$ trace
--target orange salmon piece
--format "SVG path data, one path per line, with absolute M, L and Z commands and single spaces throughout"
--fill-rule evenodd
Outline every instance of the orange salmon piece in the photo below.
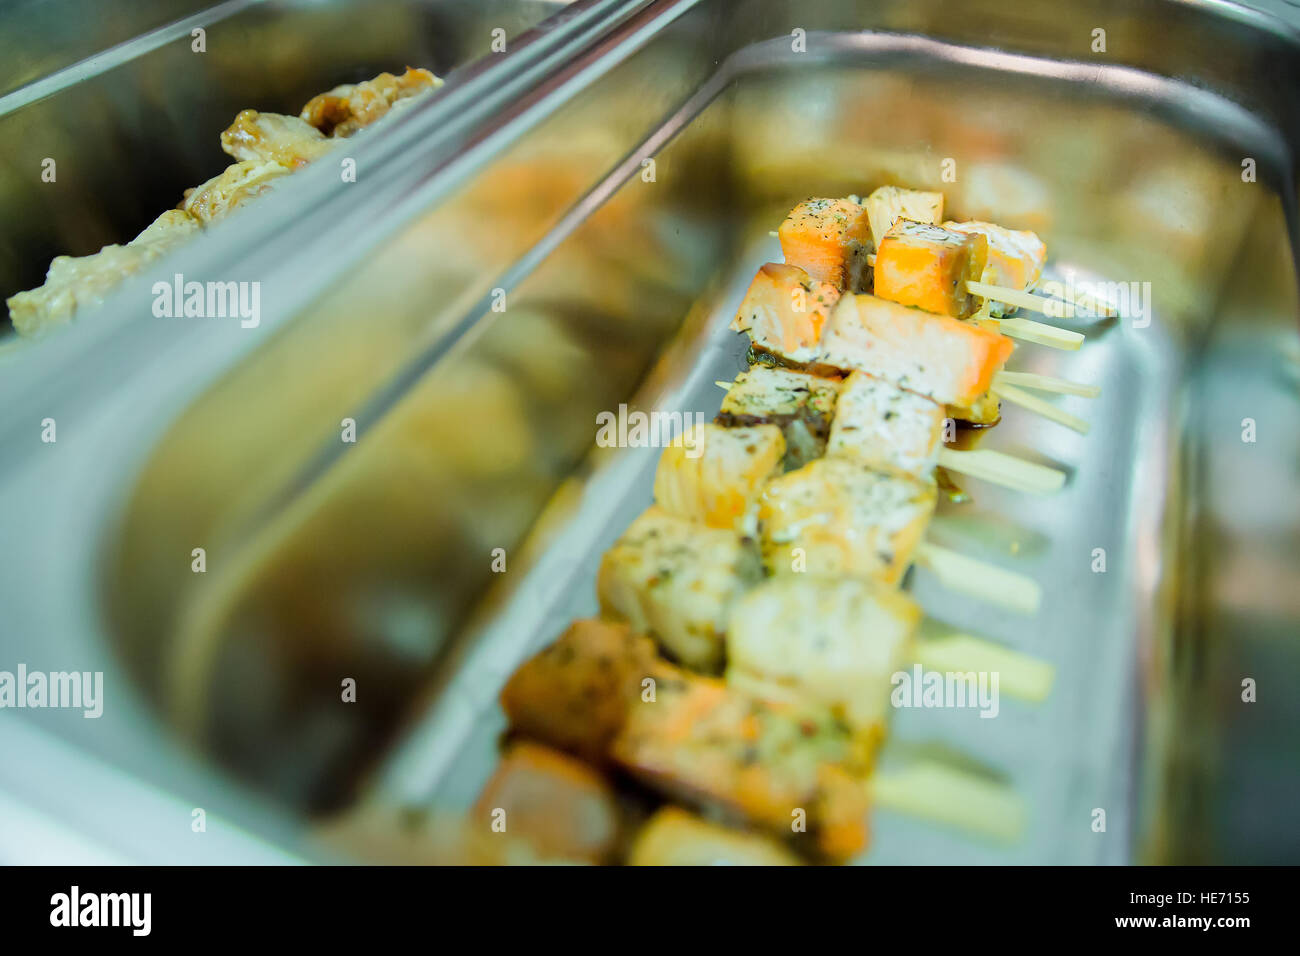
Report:
M 803 269 L 790 264 L 768 263 L 761 267 L 753 280 L 731 325 L 732 330 L 747 332 L 752 340 L 769 349 L 794 358 L 817 345 L 827 317 L 842 294 L 834 284 L 814 279 Z
M 1015 346 L 1010 338 L 971 323 L 906 307 L 871 294 L 843 296 L 828 321 L 821 348 L 822 362 L 845 370 L 860 370 L 946 405 L 973 406 L 990 388 L 994 375 L 1002 368 Z
M 875 259 L 874 292 L 879 297 L 941 315 L 964 319 L 977 311 L 982 300 L 966 290 L 966 281 L 982 281 L 988 258 L 988 240 L 984 234 L 959 232 L 934 225 L 904 219 L 898 221 L 881 242 Z
M 865 207 L 848 199 L 813 198 L 803 201 L 793 209 L 781 225 L 778 233 L 783 253 L 788 264 L 802 268 L 816 281 L 829 283 L 839 290 L 862 288 L 862 275 L 866 267 L 866 255 L 871 251 L 871 235 L 870 224 Z

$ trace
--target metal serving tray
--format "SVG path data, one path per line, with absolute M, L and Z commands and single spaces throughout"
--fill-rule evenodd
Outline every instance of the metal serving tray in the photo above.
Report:
M 881 812 L 869 862 L 1293 861 L 1299 856 L 1297 715 L 1282 685 L 1300 671 L 1293 581 L 1300 564 L 1297 457 L 1296 112 L 1299 39 L 1285 23 L 1226 4 L 1023 3 L 733 4 L 682 1 L 630 7 L 569 47 L 566 60 L 464 137 L 457 151 L 385 156 L 386 181 L 334 202 L 331 228 L 308 242 L 309 216 L 243 259 L 199 248 L 180 262 L 189 274 L 215 262 L 265 283 L 264 330 L 237 343 L 233 330 L 158 332 L 123 321 L 46 353 L 24 389 L 6 388 L 5 440 L 48 413 L 80 423 L 86 437 L 41 460 L 33 450 L 8 468 L 0 528 L 23 556 L 2 585 L 16 652 L 117 667 L 119 742 L 50 712 L 25 723 L 99 753 L 187 805 L 210 799 L 279 848 L 293 846 L 303 817 L 383 806 L 465 806 L 491 769 L 502 721 L 494 697 L 513 667 L 592 607 L 596 559 L 647 501 L 656 449 L 591 450 L 596 413 L 619 405 L 713 413 L 744 349 L 725 325 L 753 268 L 776 253 L 768 232 L 799 197 L 862 192 L 888 181 L 944 190 L 955 213 L 1039 230 L 1060 274 L 1152 283 L 1152 322 L 1079 322 L 1090 339 L 1077 354 L 1024 347 L 1012 366 L 1098 382 L 1102 398 L 1063 404 L 1094 423 L 1086 438 L 1010 408 L 988 445 L 1057 463 L 1072 473 L 1062 495 L 1036 500 L 971 483 L 975 503 L 945 508 L 933 531 L 939 541 L 1034 576 L 1044 586 L 1044 612 L 1030 621 L 954 599 L 919 571 L 908 584 L 930 615 L 1050 659 L 1059 669 L 1054 696 L 1039 709 L 1004 701 L 999 720 L 946 710 L 898 713 L 887 754 L 901 762 L 937 745 L 1011 783 L 1030 808 L 1025 839 L 1001 847 Z M 64 398 L 34 377 L 52 370 L 92 373 L 89 344 L 147 350 L 132 382 Z M 132 744 L 165 741 L 164 724 L 194 743 L 189 774 L 171 744 L 152 762 Z M 314 188 L 308 172 L 260 213 L 271 217 Z M 251 787 L 215 793 L 213 759 Z M 207 546 L 210 571 L 191 573 L 190 548 Z M 344 677 L 358 680 L 358 703 L 338 703 Z M 1259 702 L 1241 703 L 1242 678 L 1259 680 Z M 351 417 L 363 439 L 340 443 L 340 421 Z M 6 784 L 37 795 L 60 778 Z M 507 550 L 507 574 L 490 572 L 493 548 Z M 1093 809 L 1107 809 L 1107 832 L 1092 832 Z M 1107 54 L 1092 52 L 1095 28 L 1107 29 Z M 1097 547 L 1107 550 L 1107 572 L 1091 572 Z

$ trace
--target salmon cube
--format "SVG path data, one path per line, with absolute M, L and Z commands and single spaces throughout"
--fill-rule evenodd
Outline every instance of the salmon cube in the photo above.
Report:
M 915 190 L 892 186 L 884 186 L 875 190 L 865 201 L 874 245 L 878 248 L 882 240 L 901 218 L 924 223 L 937 224 L 943 219 L 944 198 L 942 193 Z
M 883 739 L 893 675 L 910 659 L 912 642 L 922 615 L 919 605 L 895 589 L 867 579 L 793 574 L 774 577 L 745 595 L 732 610 L 727 637 L 728 681 L 765 696 L 758 688 L 765 686 L 825 705 L 877 743 Z
M 827 709 L 810 704 L 767 701 L 730 688 L 721 679 L 692 677 L 658 686 L 655 700 L 633 703 L 623 730 L 611 747 L 612 759 L 635 777 L 678 801 L 716 809 L 804 845 L 809 852 L 839 862 L 866 848 L 869 795 L 864 779 L 871 769 L 864 746 L 854 733 Z M 807 823 L 806 833 L 791 833 L 796 810 L 802 810 Z
M 503 815 L 507 833 L 528 840 L 544 857 L 596 864 L 611 862 L 622 830 L 621 812 L 614 792 L 604 777 L 590 766 L 557 750 L 526 741 L 518 741 L 511 747 L 480 794 L 473 815 L 487 826 Z
M 641 515 L 604 555 L 598 575 L 597 591 L 603 613 L 627 620 L 635 631 L 650 634 L 675 659 L 693 670 L 716 673 L 721 669 L 727 616 L 732 602 L 744 589 L 761 577 L 761 565 L 749 546 L 733 531 L 707 527 L 673 515 L 654 505 Z
M 869 294 L 842 296 L 826 327 L 821 348 L 821 361 L 841 369 L 863 371 L 943 404 L 970 406 L 988 392 L 995 374 L 1002 368 L 1015 346 L 1009 338 L 971 322 L 967 322 L 906 307 Z
M 755 530 L 757 501 L 762 488 L 769 479 L 781 473 L 786 446 L 780 427 L 772 424 L 727 429 L 716 424 L 705 424 L 678 438 L 661 456 L 654 483 L 655 503 L 672 515 L 705 525 L 752 536 Z
M 882 298 L 937 314 L 960 318 L 967 318 L 979 309 L 982 299 L 966 290 L 967 281 L 982 281 L 988 257 L 988 240 L 983 234 L 958 232 L 938 226 L 903 219 L 899 221 L 881 241 L 876 255 L 874 279 L 874 294 Z
M 610 742 L 621 731 L 630 702 L 638 698 L 645 678 L 661 679 L 677 672 L 658 656 L 652 639 L 635 633 L 624 623 L 587 619 L 574 622 L 557 641 L 534 656 L 517 670 L 502 691 L 501 704 L 513 730 L 592 761 L 605 760 Z
M 1034 232 L 1007 229 L 992 223 L 978 221 L 958 222 L 948 221 L 943 224 L 944 228 L 968 234 L 983 234 L 988 242 L 988 259 L 981 282 L 1022 291 L 1032 290 L 1040 280 L 1046 259 L 1046 246 Z M 1016 307 L 993 301 L 990 304 L 990 314 L 997 318 L 1015 313 Z
M 679 807 L 668 806 L 657 812 L 636 836 L 627 863 L 633 866 L 792 866 L 801 865 L 799 858 L 781 844 L 766 836 L 735 829 L 705 820 Z
M 760 500 L 759 519 L 764 563 L 773 575 L 808 573 L 826 575 L 852 575 L 876 579 L 892 586 L 900 583 L 936 506 L 937 494 L 934 484 L 903 474 L 872 470 L 850 460 L 824 457 L 768 483 Z
M 795 265 L 768 263 L 761 267 L 753 280 L 731 325 L 732 330 L 747 332 L 754 343 L 798 361 L 806 360 L 819 341 L 824 324 L 840 295 L 838 288 L 830 283 L 813 279 L 807 272 Z
M 855 371 L 846 379 L 841 388 L 827 449 L 827 455 L 852 459 L 872 468 L 898 471 L 924 478 L 931 477 L 942 445 L 946 416 L 944 407 L 923 396 L 900 389 L 888 381 Z
M 797 468 L 824 454 L 834 412 L 840 381 L 791 370 L 763 365 L 755 365 L 735 378 L 722 404 L 717 423 L 729 428 L 769 424 L 780 426 L 786 444 L 785 469 Z
M 780 226 L 778 233 L 783 253 L 788 264 L 800 267 L 815 281 L 828 283 L 840 290 L 862 288 L 862 278 L 866 265 L 866 258 L 872 248 L 870 226 L 865 207 L 848 199 L 815 198 L 806 200 L 794 208 Z

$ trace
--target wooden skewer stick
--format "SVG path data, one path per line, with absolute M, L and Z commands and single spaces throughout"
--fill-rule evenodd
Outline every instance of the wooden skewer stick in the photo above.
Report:
M 1055 678 L 1055 668 L 1047 661 L 965 633 L 954 631 L 941 622 L 926 619 L 922 624 L 922 635 L 914 644 L 912 659 L 926 670 L 963 673 L 972 672 L 998 673 L 999 691 L 1026 702 L 1041 703 L 1049 694 Z
M 1009 787 L 938 762 L 926 760 L 902 768 L 877 771 L 868 782 L 876 806 L 955 827 L 1007 842 L 1015 841 L 1024 830 L 1025 811 L 1022 799 Z
M 1063 425 L 1081 434 L 1087 434 L 1091 426 L 1087 421 L 1062 410 L 1048 402 L 1011 385 L 995 385 L 992 391 L 996 396 Z
M 916 550 L 915 562 L 935 574 L 945 586 L 952 590 L 1032 616 L 1038 612 L 1041 602 L 1041 588 L 1033 579 L 966 556 L 946 548 L 923 541 Z
M 1099 386 L 1075 382 L 1034 373 L 1002 371 L 994 375 L 994 388 L 1001 384 L 1049 392 L 1074 395 L 1090 398 L 1097 398 L 1102 391 Z
M 967 291 L 984 298 L 1025 309 L 1040 314 L 1054 317 L 1048 308 L 1054 308 L 1052 300 L 1019 290 L 989 284 L 969 279 L 966 283 Z
M 1050 494 L 1060 490 L 1065 483 L 1066 474 L 1060 470 L 1021 459 L 989 449 L 961 450 L 942 448 L 939 453 L 938 464 L 947 469 L 1019 491 L 1041 494 Z
M 999 319 L 989 318 L 980 320 L 992 324 L 995 330 L 1009 337 L 1048 347 L 1071 351 L 1077 350 L 1085 339 L 1082 334 L 1063 329 L 1033 320 L 1012 317 Z
M 1099 297 L 1073 289 L 1062 288 L 1061 292 L 1053 297 L 1069 303 L 1091 314 L 1106 317 L 1115 317 L 1118 313 L 1117 307 L 1112 303 Z

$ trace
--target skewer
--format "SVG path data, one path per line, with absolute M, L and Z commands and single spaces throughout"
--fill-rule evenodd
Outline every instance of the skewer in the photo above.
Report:
M 995 330 L 1009 337 L 1052 348 L 1069 351 L 1078 350 L 1084 340 L 1083 334 L 1063 329 L 1033 320 L 1011 317 L 998 319 L 990 318 L 980 320 L 992 324 Z
M 939 451 L 938 464 L 948 470 L 983 480 L 1015 490 L 1038 494 L 1050 494 L 1060 490 L 1065 483 L 1066 475 L 1060 470 L 1014 457 L 997 451 L 985 449 L 959 450 L 943 448 Z
M 988 449 L 960 450 L 944 448 L 938 451 L 938 464 L 951 471 L 1020 491 L 1039 494 L 1050 494 L 1062 489 L 1067 476 L 1061 470 L 1015 457 L 1011 455 Z M 715 381 L 715 385 L 729 392 L 733 382 Z
M 1080 383 L 1035 373 L 1004 371 L 994 376 L 994 388 L 1000 384 L 1062 394 L 1067 394 L 1096 399 L 1101 393 L 1101 387 L 1094 385 Z
M 922 623 L 920 635 L 915 643 L 912 658 L 927 670 L 949 672 L 995 672 L 999 674 L 999 689 L 1013 697 L 1031 703 L 1040 703 L 1048 697 L 1055 679 L 1055 668 L 1047 661 L 1016 651 L 994 642 L 955 630 L 945 623 L 926 618 Z
M 1052 295 L 1053 297 L 1090 313 L 1101 317 L 1112 318 L 1118 316 L 1118 308 L 1111 302 L 1102 298 L 1070 288 L 1062 288 L 1061 293 Z
M 1080 434 L 1087 434 L 1091 426 L 1087 421 L 1062 410 L 1042 399 L 1012 385 L 995 383 L 993 391 L 998 397 L 1072 429 Z
M 1022 799 L 1010 788 L 933 761 L 924 761 L 896 770 L 882 770 L 873 775 L 868 784 L 874 805 L 924 819 L 938 822 L 1008 842 L 1015 841 L 1024 830 L 1025 811 Z
M 978 560 L 929 542 L 922 542 L 915 551 L 915 563 L 929 570 L 950 590 L 1003 606 L 1026 615 L 1036 615 L 1041 604 L 1041 587 L 1033 579 Z

